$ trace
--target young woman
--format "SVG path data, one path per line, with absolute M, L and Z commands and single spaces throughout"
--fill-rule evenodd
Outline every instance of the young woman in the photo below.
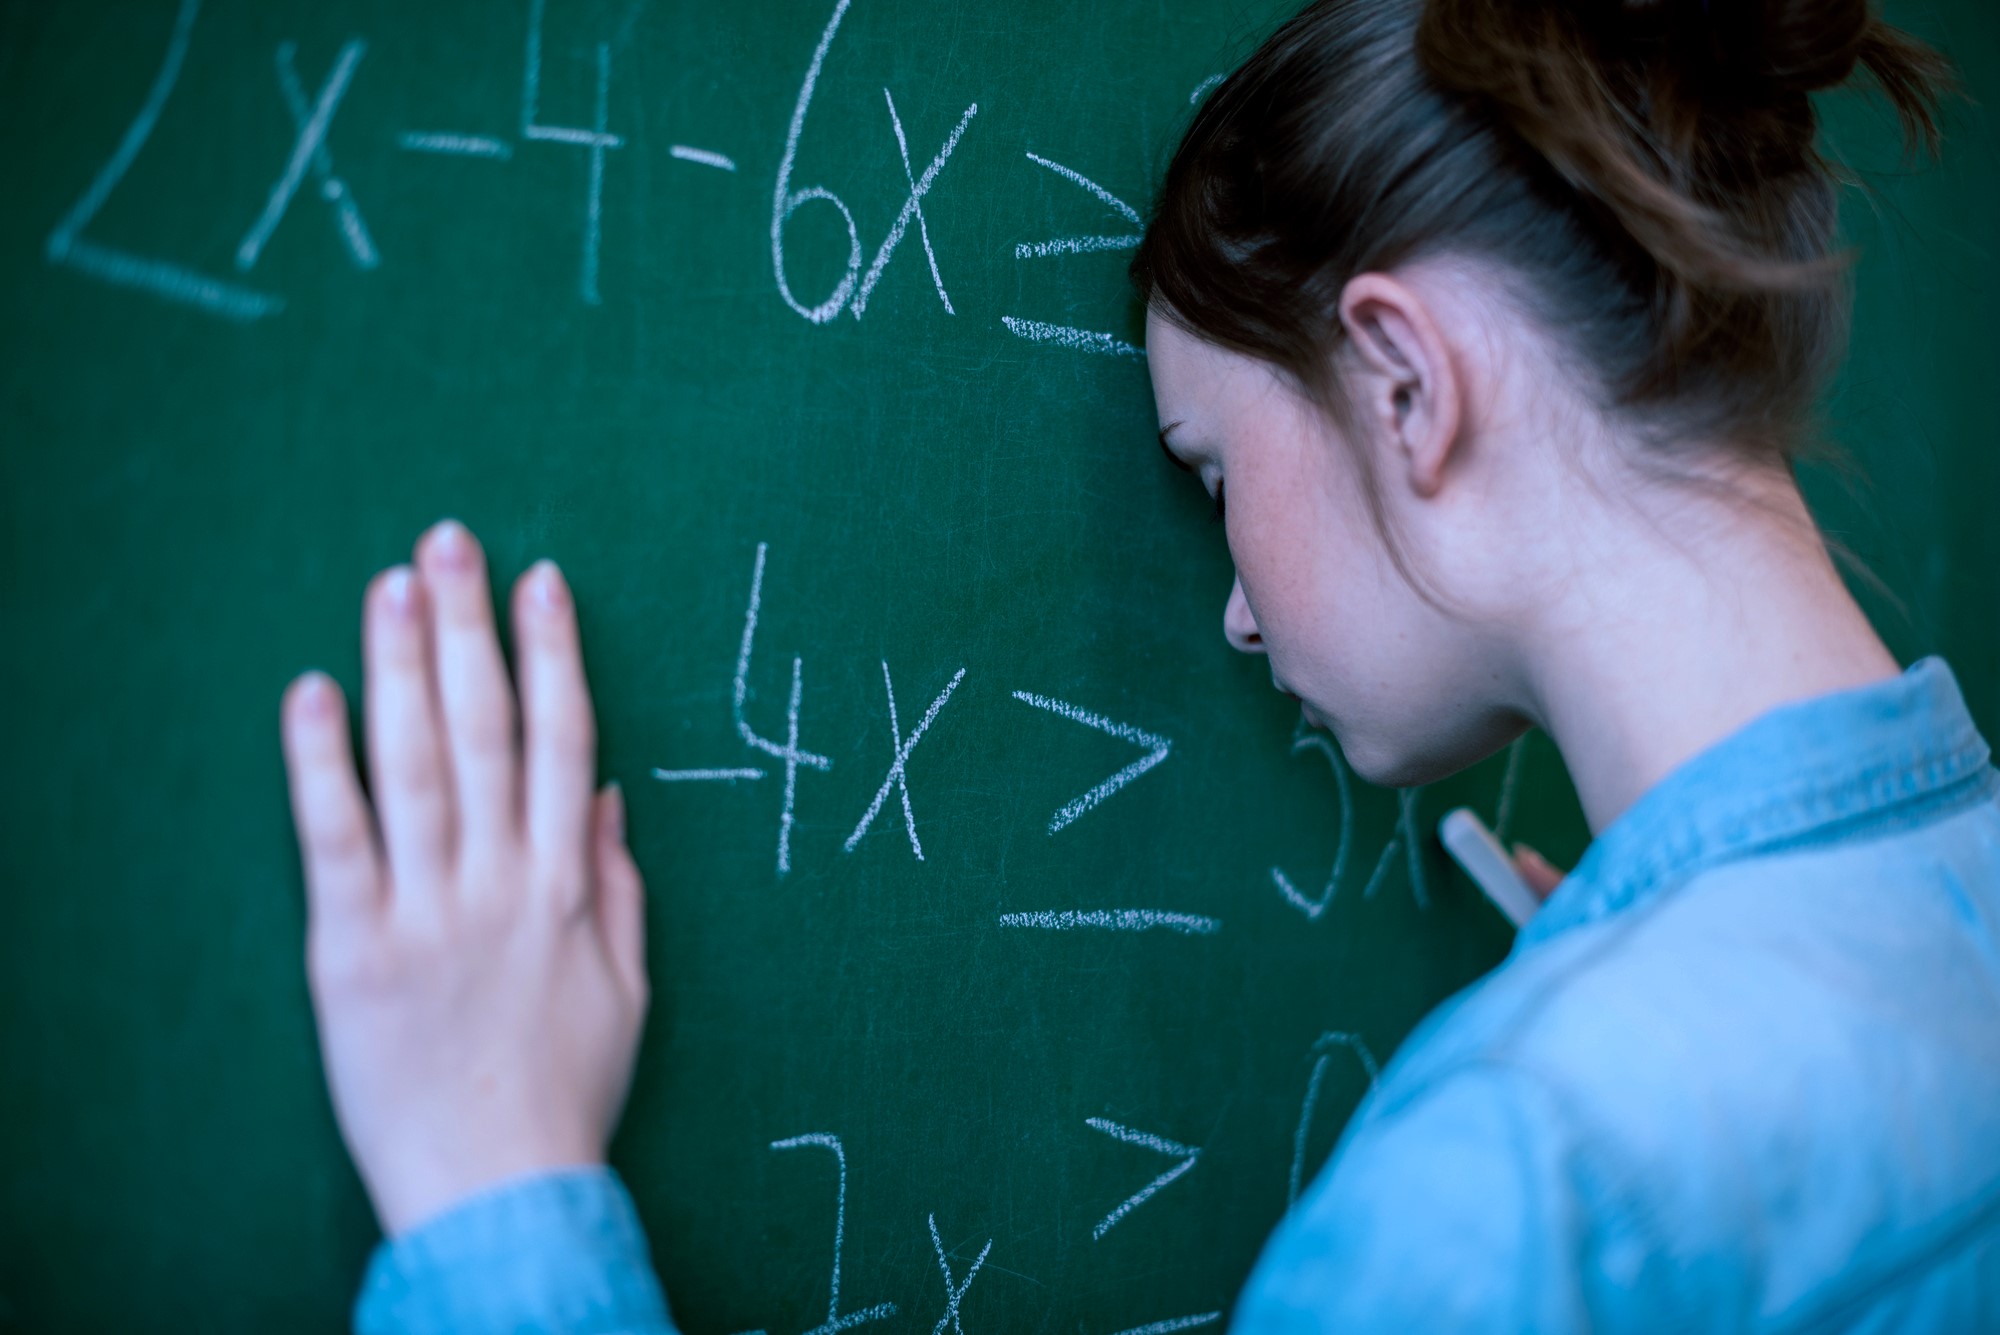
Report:
M 1324 0 L 1282 28 L 1203 106 L 1173 162 L 1134 271 L 1149 300 L 1148 343 L 1165 449 L 1223 504 L 1237 575 L 1224 626 L 1378 784 L 1423 784 L 1481 759 L 1533 724 L 1555 738 L 1597 837 L 1498 969 L 1439 1009 L 1403 1046 L 1318 1180 L 1271 1241 L 1235 1313 L 1240 1330 L 1664 1329 L 1973 1331 L 2000 1323 L 2000 781 L 1944 662 L 1899 668 L 1844 589 L 1791 469 L 1843 335 L 1832 179 L 1815 152 L 1810 93 L 1867 70 L 1917 135 L 1928 138 L 1939 62 L 1847 0 Z M 640 875 L 624 845 L 617 787 L 592 794 L 594 727 L 566 585 L 545 561 L 514 589 L 520 731 L 473 537 L 446 522 L 368 589 L 364 625 L 372 814 L 358 784 L 337 689 L 310 673 L 286 694 L 283 729 L 310 896 L 309 970 L 336 1112 L 386 1231 L 356 1315 L 362 1330 L 665 1331 L 668 1319 L 629 1200 L 603 1162 L 647 1004 Z

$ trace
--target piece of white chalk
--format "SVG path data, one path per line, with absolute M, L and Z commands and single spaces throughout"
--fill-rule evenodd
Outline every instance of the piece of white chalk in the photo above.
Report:
M 1501 843 L 1470 808 L 1460 807 L 1447 814 L 1439 824 L 1439 838 L 1449 853 L 1495 905 L 1517 928 L 1524 925 L 1540 909 L 1540 902 L 1516 869 Z

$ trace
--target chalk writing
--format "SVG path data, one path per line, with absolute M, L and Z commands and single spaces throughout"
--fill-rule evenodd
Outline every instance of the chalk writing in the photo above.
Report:
M 67 266 L 103 282 L 133 288 L 231 320 L 248 322 L 274 314 L 285 307 L 282 297 L 216 279 L 191 268 L 91 242 L 81 237 L 145 146 L 181 74 L 200 0 L 182 0 L 160 67 L 142 105 L 114 151 L 67 213 L 60 219 L 45 242 L 45 257 L 50 264 Z
M 929 1231 L 943 1280 L 946 1294 L 946 1308 L 933 1329 L 932 1335 L 943 1335 L 948 1324 L 955 1335 L 964 1335 L 959 1310 L 963 1297 L 984 1264 L 993 1244 L 989 1238 L 967 1271 L 962 1282 L 954 1282 L 947 1255 L 938 1231 L 934 1212 L 928 1216 Z
M 883 660 L 882 667 L 892 736 L 892 760 L 888 773 L 860 821 L 845 843 L 845 851 L 852 853 L 878 813 L 892 787 L 899 789 L 907 833 L 912 852 L 919 862 L 925 859 L 917 833 L 907 782 L 907 763 L 910 755 L 965 676 L 966 670 L 961 667 L 939 695 L 933 699 L 919 723 L 906 740 L 901 735 L 892 681 L 887 663 Z
M 1088 1126 L 1123 1142 L 1139 1146 L 1180 1161 L 1160 1174 L 1117 1206 L 1093 1227 L 1093 1240 L 1099 1240 L 1135 1209 L 1192 1168 L 1201 1151 L 1162 1137 L 1130 1128 L 1103 1118 L 1086 1118 Z
M 1217 1323 L 1223 1318 L 1223 1312 L 1219 1310 L 1206 1313 L 1156 1321 L 1119 1331 L 1114 1335 L 1169 1335 L 1173 1332 L 1194 1329 Z
M 1313 1044 L 1312 1051 L 1315 1059 L 1308 1080 L 1295 1133 L 1287 1199 L 1288 1204 L 1295 1203 L 1302 1188 L 1308 1137 L 1325 1074 L 1334 1052 L 1343 1048 L 1352 1052 L 1366 1073 L 1371 1091 L 1379 1078 L 1379 1068 L 1373 1055 L 1358 1035 L 1348 1032 L 1329 1031 L 1321 1035 Z
M 325 197 L 334 202 L 345 189 L 333 175 L 322 143 L 366 47 L 359 39 L 345 42 L 310 111 L 304 115 L 303 89 L 297 89 L 296 74 L 291 81 L 299 96 L 293 111 L 296 132 L 293 148 L 285 166 L 268 197 L 264 208 L 244 237 L 234 258 L 237 268 L 247 271 L 254 267 L 266 243 L 285 214 L 309 167 L 318 168 L 321 179 L 332 188 Z M 289 42 L 277 48 L 281 91 L 290 68 L 295 48 Z
M 539 123 L 543 28 L 546 0 L 530 0 L 530 14 L 525 49 L 520 135 L 524 140 L 549 142 L 586 148 L 588 153 L 582 250 L 579 277 L 579 297 L 589 305 L 602 304 L 599 288 L 602 196 L 605 151 L 624 146 L 623 137 L 608 132 L 608 105 L 610 74 L 610 46 L 601 42 L 596 45 L 596 81 L 593 124 L 588 129 Z
M 1423 863 L 1423 842 L 1418 829 L 1418 802 L 1422 790 L 1420 786 L 1401 789 L 1397 793 L 1399 808 L 1399 832 L 1407 858 L 1408 872 L 1412 894 L 1419 908 L 1428 909 L 1429 903 L 1427 880 Z
M 1002 315 L 1002 324 L 1017 336 L 1032 342 L 1048 342 L 1073 350 L 1131 358 L 1144 358 L 1143 350 L 1108 333 Z
M 1362 886 L 1362 899 L 1374 899 L 1374 893 L 1381 885 L 1402 846 L 1402 837 L 1393 834 L 1389 841 L 1382 846 L 1382 855 L 1376 858 L 1375 870 L 1368 873 L 1368 883 Z
M 824 60 L 852 0 L 839 0 L 816 46 L 795 103 L 775 183 L 771 224 L 771 250 L 773 269 L 781 297 L 794 311 L 815 323 L 824 323 L 838 314 L 856 284 L 861 266 L 861 244 L 852 213 L 841 199 L 822 186 L 815 185 L 796 190 L 789 188 L 799 140 Z M 783 240 L 785 225 L 799 207 L 815 200 L 826 202 L 838 210 L 844 221 L 851 247 L 845 275 L 825 300 L 809 308 L 794 296 L 786 274 Z
M 735 162 L 726 156 L 715 152 L 674 143 L 669 149 L 670 155 L 677 159 L 711 167 L 732 173 L 737 170 Z
M 782 878 L 791 871 L 790 838 L 794 822 L 798 771 L 801 766 L 823 771 L 832 768 L 828 757 L 800 749 L 800 713 L 802 697 L 802 659 L 793 657 L 785 742 L 761 737 L 745 718 L 750 670 L 761 601 L 762 587 L 768 544 L 758 543 L 750 592 L 732 687 L 732 723 L 744 744 L 784 764 L 785 778 L 776 860 L 777 874 Z M 654 778 L 667 782 L 726 782 L 764 779 L 766 772 L 757 767 L 710 767 L 689 769 L 653 769 Z
M 920 178 L 913 177 L 904 130 L 889 89 L 885 87 L 883 91 L 899 150 L 909 195 L 854 295 L 849 310 L 854 318 L 861 319 L 870 296 L 890 258 L 904 234 L 911 218 L 915 218 L 936 291 L 946 313 L 955 314 L 941 276 L 922 210 L 921 204 L 978 109 L 977 103 L 970 104 Z
M 828 1315 L 825 1322 L 813 1328 L 806 1335 L 828 1335 L 894 1316 L 898 1309 L 894 1303 L 881 1303 L 846 1315 L 840 1312 L 840 1287 L 842 1254 L 844 1243 L 845 1200 L 847 1192 L 847 1161 L 839 1136 L 825 1133 L 809 1133 L 773 1141 L 770 1148 L 775 1151 L 812 1147 L 825 1148 L 834 1155 L 838 1168 L 837 1206 L 829 1289 Z
M 785 786 L 777 858 L 778 875 L 783 876 L 790 870 L 790 835 L 794 820 L 797 772 L 801 765 L 824 771 L 832 768 L 829 757 L 799 750 L 799 721 L 802 690 L 802 660 L 794 656 L 787 719 L 787 739 L 782 745 L 758 735 L 745 718 L 749 672 L 760 605 L 767 544 L 759 542 L 733 686 L 732 715 L 738 733 L 746 744 L 770 755 L 785 765 Z
M 1524 759 L 1527 738 L 1525 734 L 1509 744 L 1493 828 L 1495 837 L 1504 841 L 1513 817 L 1518 780 Z
M 1227 76 L 1223 74 L 1214 74 L 1202 80 L 1191 92 L 1188 100 L 1190 106 L 1196 105 L 1207 92 L 1224 82 Z
M 488 158 L 503 160 L 512 159 L 512 145 L 506 141 L 489 137 L 448 132 L 431 132 L 414 131 L 401 133 L 398 137 L 398 145 L 406 151 Z
M 366 270 L 379 266 L 379 257 L 362 215 L 345 180 L 334 173 L 331 156 L 325 142 L 325 129 L 321 126 L 312 150 L 310 166 L 322 197 L 333 206 L 338 229 L 357 267 Z M 313 113 L 295 68 L 296 42 L 283 42 L 276 49 L 276 71 L 281 93 L 299 136 L 306 135 Z M 355 49 L 355 60 L 360 59 L 359 43 L 350 42 L 347 47 Z M 343 48 L 343 60 L 348 48 Z
M 823 64 L 852 0 L 839 0 L 816 46 L 796 99 L 774 188 L 770 232 L 773 270 L 780 296 L 793 310 L 815 324 L 828 322 L 845 307 L 859 320 L 883 271 L 914 217 L 938 296 L 947 313 L 955 313 L 944 285 L 921 205 L 978 109 L 977 102 L 970 104 L 920 177 L 913 174 L 905 131 L 889 88 L 882 89 L 910 193 L 864 275 L 860 234 L 852 211 L 840 197 L 820 184 L 793 190 L 791 182 L 799 141 Z M 844 274 L 823 302 L 808 307 L 792 292 L 784 256 L 784 229 L 795 211 L 813 200 L 829 204 L 839 212 L 848 235 L 849 254 Z
M 656 767 L 652 772 L 654 778 L 668 782 L 734 782 L 738 780 L 757 780 L 766 777 L 766 771 L 756 768 L 717 768 L 670 770 Z
M 998 920 L 1001 926 L 1035 928 L 1051 930 L 1098 929 L 1121 931 L 1139 931 L 1159 929 L 1186 935 L 1213 935 L 1221 928 L 1220 920 L 1208 916 L 1144 909 L 1021 912 L 1002 914 Z
M 1148 749 L 1148 753 L 1060 808 L 1051 819 L 1048 830 L 1053 835 L 1157 765 L 1169 755 L 1172 743 L 1169 739 L 1128 724 L 1118 723 L 1077 706 L 1024 691 L 1014 691 L 1014 698 L 1033 706 Z
M 1311 750 L 1320 752 L 1326 759 L 1335 777 L 1340 809 L 1340 835 L 1331 871 L 1325 886 L 1317 897 L 1309 898 L 1300 892 L 1281 869 L 1275 866 L 1270 868 L 1270 876 L 1283 897 L 1310 920 L 1316 920 L 1326 909 L 1335 895 L 1344 874 L 1351 847 L 1354 820 L 1351 785 L 1347 769 L 1337 749 L 1329 738 L 1318 732 L 1308 731 L 1302 723 L 1295 733 L 1292 749 L 1295 755 Z
M 1075 351 L 1135 359 L 1145 357 L 1142 349 L 1107 332 L 1002 315 L 1002 325 L 1016 336 L 1032 342 L 1048 343 Z M 1031 259 L 1057 255 L 1124 250 L 1136 247 L 1143 237 L 1136 231 L 1055 238 L 1047 241 L 1017 244 L 1014 252 L 1017 259 Z M 1143 225 L 1137 210 L 1094 181 L 1071 168 L 1029 151 L 1026 158 L 1085 190 L 1116 213 L 1135 229 Z
M 1125 233 L 1062 238 L 1036 243 L 1018 243 L 1015 249 L 1016 258 L 1023 259 L 1070 253 L 1084 253 L 1135 248 L 1143 238 L 1137 231 Z M 1095 182 L 1066 166 L 1030 152 L 1027 158 L 1083 188 L 1116 212 L 1135 228 L 1143 224 L 1137 210 Z

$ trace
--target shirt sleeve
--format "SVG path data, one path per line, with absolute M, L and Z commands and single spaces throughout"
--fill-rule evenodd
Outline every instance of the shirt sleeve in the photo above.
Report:
M 1305 1335 L 1309 1333 L 1581 1329 L 1589 1323 L 1578 1272 L 1588 1243 L 1579 1233 L 1583 1210 L 1576 1196 L 1576 1143 L 1555 1100 L 1540 1085 L 1503 1070 L 1482 1070 L 1451 1076 L 1414 1100 L 1361 1122 L 1267 1246 L 1244 1292 L 1233 1329 L 1241 1335 Z
M 372 1258 L 354 1312 L 355 1335 L 613 1335 L 674 1335 L 664 1298 L 651 1265 L 647 1242 L 629 1194 L 611 1169 L 593 1167 L 528 1176 L 478 1194 L 395 1239 L 383 1241 Z

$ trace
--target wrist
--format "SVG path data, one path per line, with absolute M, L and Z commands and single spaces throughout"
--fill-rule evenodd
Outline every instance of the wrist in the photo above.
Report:
M 563 1172 L 606 1168 L 604 1155 L 596 1150 L 518 1147 L 487 1154 L 430 1156 L 424 1162 L 400 1165 L 368 1177 L 367 1187 L 385 1238 L 397 1239 L 479 1196 L 528 1179 Z

